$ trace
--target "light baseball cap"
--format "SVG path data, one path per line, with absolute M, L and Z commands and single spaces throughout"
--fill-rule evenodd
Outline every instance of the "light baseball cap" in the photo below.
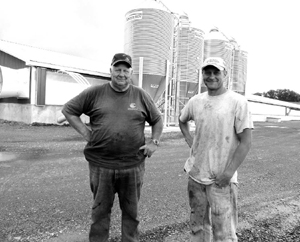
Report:
M 220 70 L 221 71 L 226 70 L 226 66 L 225 62 L 222 58 L 218 57 L 210 57 L 206 59 L 205 58 L 205 62 L 204 60 L 202 67 L 202 71 L 205 67 L 209 66 L 213 66 Z

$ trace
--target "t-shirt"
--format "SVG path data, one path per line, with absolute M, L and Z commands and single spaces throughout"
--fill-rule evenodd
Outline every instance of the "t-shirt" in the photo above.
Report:
M 253 123 L 247 100 L 244 96 L 229 90 L 222 94 L 217 96 L 210 96 L 207 92 L 196 95 L 190 99 L 186 105 L 182 110 L 180 119 L 183 123 L 194 119 L 196 125 L 195 134 L 191 150 L 191 154 L 185 165 L 185 169 L 193 179 L 203 184 L 211 184 L 215 181 L 216 176 L 223 173 L 226 167 L 231 160 L 239 142 L 237 134 L 242 133 L 245 128 L 253 129 Z M 236 171 L 230 182 L 237 182 L 237 173 Z
M 90 117 L 90 123 L 92 131 L 91 141 L 87 143 L 84 150 L 84 154 L 87 161 L 94 165 L 112 169 L 130 168 L 136 166 L 145 160 L 144 151 L 138 149 L 145 144 L 144 130 L 146 121 L 152 126 L 157 123 L 161 118 L 161 114 L 155 105 L 150 95 L 140 88 L 132 85 L 124 92 L 117 92 L 110 86 L 110 82 L 100 86 L 99 85 L 88 88 L 65 104 L 63 108 L 67 113 L 79 116 L 85 114 Z

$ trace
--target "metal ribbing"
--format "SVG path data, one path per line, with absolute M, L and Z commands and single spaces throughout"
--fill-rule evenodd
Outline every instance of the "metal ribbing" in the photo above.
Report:
M 232 90 L 242 94 L 246 94 L 245 93 L 247 78 L 247 52 L 240 50 L 234 50 L 234 56 L 232 80 Z
M 178 95 L 179 103 L 179 109 L 181 110 L 188 100 L 192 96 L 196 94 L 198 90 L 197 86 L 199 81 L 199 70 L 202 64 L 203 56 L 204 37 L 204 33 L 202 30 L 190 27 L 191 26 L 187 25 L 180 28 L 178 32 L 179 36 L 178 43 L 178 48 L 177 71 L 177 78 L 179 82 L 179 97 Z
M 166 60 L 172 61 L 173 24 L 173 16 L 169 13 L 163 10 L 148 8 L 140 8 L 129 11 L 126 15 L 125 32 L 124 51 L 132 56 L 133 64 L 133 73 L 138 75 L 139 69 L 139 57 L 144 57 L 144 63 L 143 74 L 166 76 Z
M 204 33 L 202 30 L 193 28 L 191 30 L 192 33 L 190 42 L 189 55 L 189 71 L 190 81 L 192 82 L 196 82 L 198 83 L 199 70 L 202 64 L 203 59 L 204 55 L 203 51 L 204 47 Z
M 228 41 L 216 39 L 206 39 L 204 42 L 204 59 L 208 58 L 209 57 L 220 57 L 224 59 L 226 63 L 226 65 L 228 72 L 227 76 L 224 81 L 224 85 L 227 89 L 229 86 L 230 77 L 233 60 L 233 47 Z
M 187 27 L 179 29 L 179 38 L 178 43 L 179 41 L 178 54 L 178 80 L 181 81 L 198 82 L 198 71 L 202 63 L 203 55 L 204 32 L 198 29 Z

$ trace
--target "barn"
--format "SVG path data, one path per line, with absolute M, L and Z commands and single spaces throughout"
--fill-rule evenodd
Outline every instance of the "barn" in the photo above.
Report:
M 69 55 L 12 42 L 0 40 L 0 119 L 10 121 L 23 122 L 28 124 L 39 123 L 53 124 L 57 123 L 57 119 L 61 114 L 62 105 L 70 99 L 86 88 L 92 85 L 100 85 L 110 80 L 109 66 L 105 66 L 104 64 L 75 56 Z

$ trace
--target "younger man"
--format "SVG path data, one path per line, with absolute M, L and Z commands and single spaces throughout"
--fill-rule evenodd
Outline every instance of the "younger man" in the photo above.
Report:
M 192 97 L 182 110 L 179 119 L 179 125 L 187 143 L 191 149 L 191 154 L 185 165 L 185 170 L 189 174 L 188 187 L 189 202 L 191 209 L 190 219 L 191 235 L 191 242 L 212 242 L 211 235 L 214 242 L 237 242 L 236 232 L 237 220 L 237 170 L 245 158 L 250 149 L 251 144 L 253 124 L 250 113 L 247 100 L 244 96 L 226 89 L 223 84 L 225 78 L 227 74 L 226 65 L 223 59 L 216 57 L 210 57 L 205 60 L 202 67 L 203 81 L 207 87 L 208 91 Z M 190 134 L 188 121 L 195 120 L 196 128 L 194 138 Z

